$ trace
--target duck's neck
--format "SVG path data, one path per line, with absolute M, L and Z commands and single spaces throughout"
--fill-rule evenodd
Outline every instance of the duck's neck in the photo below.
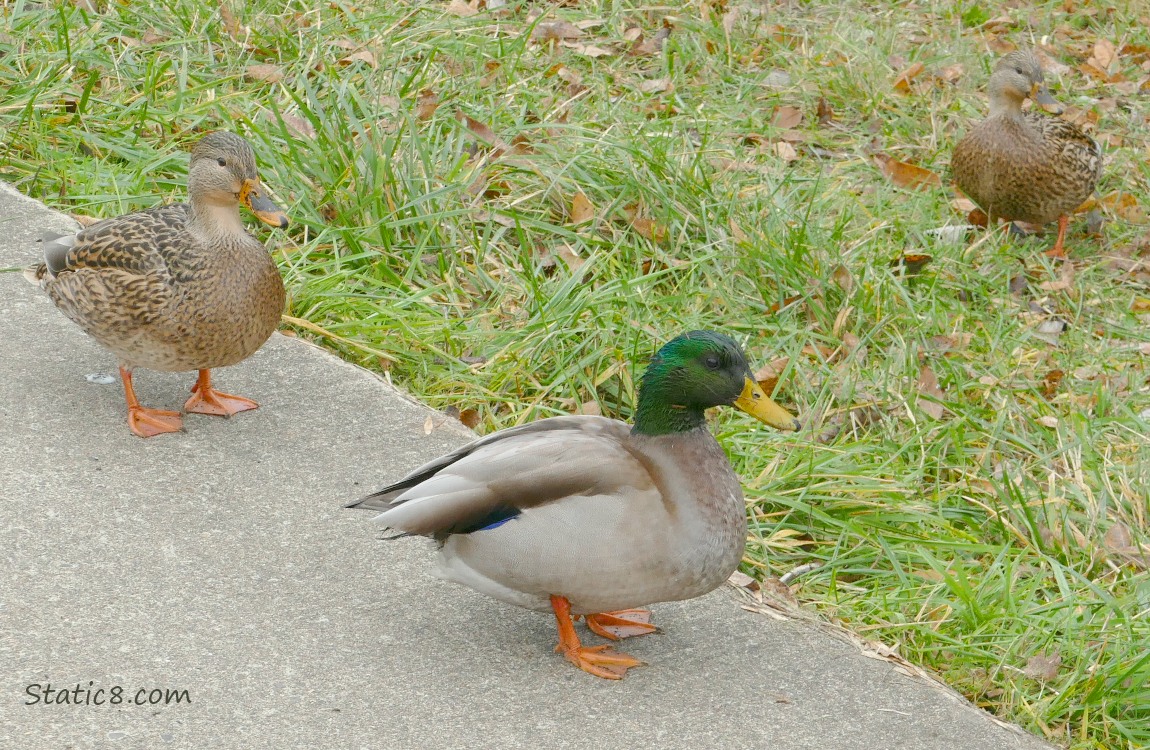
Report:
M 215 238 L 232 238 L 246 236 L 246 231 L 241 220 L 238 208 L 235 204 L 226 205 L 214 204 L 206 202 L 192 203 L 191 210 L 193 224 L 198 231 L 207 236 Z
M 991 117 L 1009 117 L 1016 118 L 1022 116 L 1022 107 L 1024 100 L 1024 96 L 1019 96 L 1016 92 L 1009 90 L 992 80 L 989 87 L 990 113 Z
M 705 425 L 705 415 L 702 409 L 674 403 L 672 399 L 655 383 L 644 382 L 640 392 L 638 408 L 635 414 L 633 432 L 639 434 L 652 436 L 687 432 Z

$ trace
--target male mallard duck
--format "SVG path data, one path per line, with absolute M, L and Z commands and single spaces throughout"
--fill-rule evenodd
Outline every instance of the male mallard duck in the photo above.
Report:
M 349 506 L 383 511 L 375 520 L 406 535 L 426 535 L 439 542 L 439 575 L 505 602 L 530 609 L 555 613 L 559 634 L 559 651 L 579 668 L 602 678 L 619 679 L 640 661 L 604 646 L 584 647 L 575 632 L 571 614 L 584 616 L 591 630 L 611 640 L 655 631 L 649 611 L 634 608 L 655 602 L 693 598 L 713 590 L 727 580 L 742 558 L 746 536 L 745 508 L 740 483 L 719 444 L 706 429 L 704 409 L 729 404 L 778 429 L 798 429 L 799 423 L 765 394 L 753 378 L 742 350 L 731 338 L 714 332 L 694 331 L 675 338 L 659 350 L 642 378 L 634 425 L 598 416 L 560 416 L 500 431 L 423 465 L 401 480 Z
M 1069 214 L 1091 196 L 1100 177 L 1103 159 L 1099 145 L 1076 126 L 1064 120 L 1021 110 L 1023 101 L 1028 97 L 1047 110 L 1057 114 L 1063 109 L 1053 98 L 1045 85 L 1039 59 L 1032 50 L 1018 50 L 1007 55 L 998 62 L 989 82 L 990 116 L 976 126 L 959 141 L 953 153 L 952 168 L 958 187 L 987 213 L 989 226 L 993 227 L 997 218 L 1040 225 L 1058 220 L 1058 234 L 1055 246 L 1045 253 L 1052 257 L 1066 257 L 1063 245 Z
M 237 363 L 254 353 L 276 329 L 286 300 L 281 277 L 265 246 L 244 230 L 237 207 L 242 203 L 267 224 L 286 228 L 288 217 L 266 196 L 258 178 L 253 150 L 241 136 L 221 131 L 206 134 L 193 148 L 189 170 L 189 204 L 177 204 L 135 212 L 96 223 L 72 235 L 47 234 L 44 238 L 44 262 L 28 271 L 65 315 L 118 356 L 128 409 L 129 428 L 144 438 L 181 429 L 180 413 L 141 407 L 132 388 L 132 369 L 139 367 L 162 371 L 200 371 L 185 411 L 226 416 L 258 407 L 256 402 L 212 389 L 209 370 Z

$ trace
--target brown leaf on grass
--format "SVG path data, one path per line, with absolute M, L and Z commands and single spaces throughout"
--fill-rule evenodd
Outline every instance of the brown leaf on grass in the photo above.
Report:
M 348 51 L 357 49 L 361 46 L 352 40 L 345 38 L 339 38 L 328 42 L 331 46 Z
M 1047 655 L 1044 651 L 1029 657 L 1026 665 L 1022 671 L 1028 677 L 1036 681 L 1045 682 L 1051 681 L 1057 678 L 1062 661 L 1060 654 L 1056 652 L 1052 655 Z
M 726 35 L 730 36 L 740 16 L 740 8 L 736 6 L 723 14 L 721 21 L 722 27 Z
M 342 58 L 338 62 L 342 65 L 350 65 L 357 62 L 361 62 L 367 64 L 374 70 L 378 67 L 376 59 L 374 55 L 371 51 L 365 49 L 354 52 Z
M 835 114 L 833 109 L 828 101 L 825 97 L 820 97 L 817 107 L 817 120 L 820 125 L 826 125 L 835 120 Z
M 909 163 L 899 161 L 888 155 L 879 153 L 872 156 L 873 161 L 886 178 L 897 186 L 910 189 L 917 189 L 941 186 L 941 179 L 936 173 Z
M 1123 523 L 1117 522 L 1110 527 L 1104 535 L 1103 540 L 1103 547 L 1108 550 L 1114 552 L 1126 552 L 1134 548 L 1134 542 L 1129 528 Z
M 891 262 L 891 267 L 899 270 L 903 275 L 908 276 L 918 275 L 932 259 L 932 256 L 925 254 L 903 254 Z
M 572 50 L 578 54 L 593 58 L 608 56 L 615 54 L 610 50 L 593 45 L 566 41 L 560 41 L 561 46 Z
M 579 256 L 569 244 L 563 242 L 554 252 L 568 267 L 570 271 L 577 272 L 586 263 L 586 259 Z
M 766 312 L 769 314 L 775 314 L 803 299 L 803 295 L 792 295 L 786 297 L 780 301 L 774 303 L 767 308 Z
M 623 208 L 623 212 L 633 229 L 643 237 L 657 243 L 661 243 L 667 239 L 668 231 L 665 227 L 646 217 L 642 206 L 637 203 L 633 203 Z
M 1136 224 L 1143 224 L 1147 222 L 1146 213 L 1139 204 L 1137 198 L 1132 194 L 1119 191 L 1115 191 L 1103 197 L 1099 202 L 1104 206 L 1112 211 L 1119 217 L 1126 221 Z
M 459 411 L 458 418 L 460 422 L 470 429 L 474 429 L 479 426 L 480 418 L 479 412 L 476 409 L 470 408 Z
M 506 152 L 512 150 L 512 146 L 508 144 L 494 132 L 490 126 L 456 110 L 456 119 L 465 125 L 469 131 L 482 141 L 492 147 L 492 157 L 496 158 Z
M 796 150 L 791 144 L 784 141 L 780 141 L 773 144 L 771 148 L 773 152 L 777 156 L 784 161 L 789 163 L 795 161 L 799 158 Z
M 921 62 L 915 62 L 899 74 L 893 85 L 894 89 L 902 93 L 909 93 L 911 84 L 918 75 L 926 68 Z
M 224 29 L 229 36 L 235 41 L 240 42 L 244 36 L 244 29 L 235 15 L 226 4 L 220 3 L 220 15 Z
M 601 408 L 598 402 L 594 400 L 590 400 L 582 403 L 576 408 L 574 413 L 579 415 L 596 416 L 601 416 L 602 414 Z
M 288 131 L 300 138 L 307 139 L 314 139 L 317 135 L 316 130 L 312 123 L 308 120 L 298 115 L 290 114 L 282 114 L 281 116 Z
M 634 43 L 627 53 L 628 56 L 633 57 L 652 56 L 660 52 L 666 39 L 671 35 L 672 27 L 664 20 L 664 25 L 652 36 L 645 39 L 641 36 Z
M 578 225 L 593 219 L 595 215 L 595 210 L 593 205 L 585 193 L 579 191 L 572 197 L 569 215 L 570 223 Z
M 920 395 L 916 399 L 917 406 L 925 413 L 935 419 L 940 419 L 944 416 L 945 407 L 939 402 L 944 398 L 944 394 L 933 371 L 929 366 L 925 364 L 921 367 L 917 383 L 917 388 Z M 923 397 L 930 397 L 929 399 Z
M 661 93 L 673 90 L 673 85 L 670 78 L 660 78 L 658 79 L 651 79 L 640 82 L 638 89 L 643 93 Z
M 801 110 L 796 107 L 786 105 L 776 108 L 772 122 L 775 127 L 783 129 L 791 129 L 797 127 L 801 122 L 803 116 Z
M 430 89 L 423 89 L 419 94 L 416 103 L 415 116 L 418 121 L 425 121 L 433 115 L 439 105 L 439 99 L 437 93 Z
M 578 39 L 584 37 L 584 32 L 570 22 L 560 21 L 539 23 L 533 29 L 530 37 L 532 41 L 539 43 L 553 43 L 563 40 Z
M 954 84 L 961 78 L 965 71 L 964 67 L 960 62 L 952 65 L 946 66 L 939 71 L 938 78 L 948 83 Z
M 1049 292 L 1062 291 L 1072 288 L 1075 276 L 1074 265 L 1069 263 L 1063 263 L 1060 275 L 1058 279 L 1042 282 L 1037 285 L 1038 289 Z
M 1044 375 L 1040 385 L 1040 389 L 1043 397 L 1050 401 L 1057 393 L 1060 385 L 1064 378 L 1064 372 L 1059 369 L 1055 369 L 1048 372 Z
M 850 271 L 844 265 L 839 264 L 832 270 L 831 278 L 848 296 L 854 288 L 854 280 Z
M 1092 55 L 1086 62 L 1105 72 L 1117 58 L 1118 53 L 1114 44 L 1108 40 L 1104 39 L 1099 39 L 1094 45 L 1092 49 Z
M 463 0 L 451 0 L 444 10 L 447 14 L 459 17 L 471 17 L 479 14 L 478 0 L 474 0 L 470 3 Z
M 765 364 L 756 371 L 753 376 L 765 393 L 769 395 L 773 394 L 781 375 L 787 367 L 790 361 L 790 357 L 782 357 L 772 360 Z
M 246 68 L 244 76 L 247 80 L 274 84 L 280 82 L 284 79 L 284 75 L 279 66 L 272 64 L 261 63 L 250 65 Z
M 971 200 L 963 196 L 950 200 L 950 206 L 959 213 L 967 215 L 972 211 L 976 209 L 977 205 Z

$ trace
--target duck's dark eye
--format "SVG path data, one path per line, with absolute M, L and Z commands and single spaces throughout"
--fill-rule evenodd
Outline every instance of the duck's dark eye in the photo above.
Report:
M 1018 67 L 1017 67 L 1013 69 L 1017 74 L 1021 75 L 1025 75 L 1025 73 L 1022 68 Z
M 719 369 L 720 365 L 720 359 L 715 355 L 709 355 L 705 358 L 704 363 L 708 369 L 715 370 Z
M 226 167 L 227 165 L 226 159 L 222 157 L 218 157 L 220 158 L 217 158 L 217 163 L 222 167 Z

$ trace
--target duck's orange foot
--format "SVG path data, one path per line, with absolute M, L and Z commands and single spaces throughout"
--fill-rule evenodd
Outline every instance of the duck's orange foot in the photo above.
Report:
M 194 413 L 229 417 L 237 413 L 258 408 L 258 403 L 249 399 L 220 392 L 210 388 L 202 391 L 197 388 L 185 404 L 185 410 L 190 413 Z
M 185 404 L 185 412 L 229 417 L 237 413 L 258 408 L 257 402 L 249 399 L 220 392 L 211 387 L 210 370 L 200 370 L 198 380 L 192 388 L 192 395 Z
M 582 670 L 600 678 L 616 680 L 622 679 L 629 668 L 642 665 L 642 662 L 629 655 L 618 652 L 605 645 L 601 646 L 589 647 L 579 645 L 568 649 L 562 642 L 555 650 L 562 652 L 567 659 Z
M 128 414 L 128 424 L 131 431 L 138 436 L 145 438 L 167 433 L 177 432 L 182 429 L 182 422 L 179 412 L 148 408 L 137 405 L 129 407 Z
M 618 640 L 630 637 L 636 637 L 656 632 L 657 628 L 652 622 L 652 614 L 650 610 L 640 609 L 629 609 L 620 611 L 590 614 L 585 616 L 586 624 L 591 631 L 600 636 L 612 640 Z
M 1058 218 L 1058 232 L 1055 244 L 1052 248 L 1044 252 L 1045 256 L 1056 259 L 1063 259 L 1067 258 L 1064 246 L 1064 241 L 1068 223 L 1068 216 L 1064 215 Z

